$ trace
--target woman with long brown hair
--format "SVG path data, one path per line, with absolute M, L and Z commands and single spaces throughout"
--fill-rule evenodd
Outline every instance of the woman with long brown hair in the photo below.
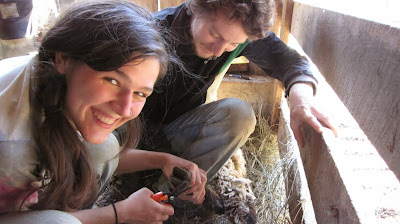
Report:
M 173 167 L 179 166 L 188 170 L 192 173 L 191 188 L 187 193 L 199 192 L 193 202 L 201 203 L 204 197 L 205 172 L 191 162 L 169 154 L 131 149 L 136 146 L 140 137 L 141 124 L 137 118 L 143 107 L 147 97 L 152 93 L 155 82 L 167 72 L 169 63 L 180 63 L 169 52 L 154 21 L 146 10 L 127 1 L 109 0 L 81 3 L 70 9 L 43 38 L 38 54 L 4 60 L 0 62 L 0 163 L 0 222 L 19 223 L 116 223 L 161 223 L 174 213 L 173 208 L 153 201 L 150 197 L 153 193 L 148 189 L 144 188 L 132 194 L 129 198 L 106 207 L 90 209 L 99 194 L 114 173 L 124 173 L 150 169 L 162 169 L 167 177 L 171 176 Z M 112 132 L 123 124 L 123 132 Z

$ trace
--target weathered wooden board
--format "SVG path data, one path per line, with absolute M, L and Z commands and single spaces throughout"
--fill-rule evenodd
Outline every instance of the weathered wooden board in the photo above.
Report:
M 324 79 L 320 76 L 320 87 L 315 98 L 317 104 L 335 113 L 340 136 L 335 138 L 332 131 L 325 128 L 323 134 L 319 134 L 307 125 L 303 125 L 302 132 L 306 143 L 304 147 L 298 148 L 291 141 L 293 135 L 289 125 L 290 117 L 286 100 L 282 100 L 281 107 L 281 116 L 278 134 L 279 145 L 281 157 L 286 157 L 286 153 L 291 151 L 296 154 L 300 151 L 301 161 L 296 161 L 287 176 L 288 189 L 288 200 L 292 222 L 306 224 L 315 223 L 313 219 L 305 220 L 314 216 L 319 223 L 347 223 L 351 224 L 370 223 L 400 223 L 400 208 L 396 199 L 400 197 L 400 183 L 363 132 L 355 120 L 347 109 Z M 311 200 L 314 211 L 312 211 L 309 206 Z M 304 170 L 307 181 L 302 178 Z M 305 185 L 305 181 L 308 185 L 308 190 Z M 321 75 L 316 71 L 317 77 Z M 305 219 L 301 218 L 302 212 Z
M 291 27 L 292 16 L 293 12 L 293 6 L 294 4 L 293 0 L 284 0 L 283 2 L 282 11 L 281 28 L 280 35 L 280 39 L 286 43 L 288 43 L 289 36 Z
M 184 0 L 159 0 L 160 2 L 160 9 L 165 9 L 163 8 L 178 6 L 186 1 Z
M 184 0 L 129 0 L 144 7 L 148 9 L 153 12 L 160 10 L 158 9 L 163 9 L 169 7 L 177 6 L 186 1 Z M 160 8 L 157 7 L 159 6 Z
M 284 168 L 283 173 L 287 174 L 285 180 L 286 192 L 291 220 L 293 224 L 315 224 L 317 223 L 309 189 L 302 160 L 300 156 L 299 148 L 296 141 L 295 141 L 293 133 L 290 127 L 290 113 L 286 99 L 282 96 L 281 100 L 278 133 L 279 152 L 282 160 L 287 159 L 293 160 Z
M 389 26 L 302 4 L 295 3 L 291 28 L 292 33 L 307 54 L 313 61 L 355 118 L 364 132 L 397 177 L 400 181 L 400 67 L 400 29 Z
M 132 2 L 142 6 L 146 8 L 152 12 L 154 12 L 158 11 L 158 0 L 129 0 Z

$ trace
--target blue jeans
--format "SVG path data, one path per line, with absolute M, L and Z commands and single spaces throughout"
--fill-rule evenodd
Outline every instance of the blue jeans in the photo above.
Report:
M 218 171 L 237 149 L 243 145 L 254 130 L 256 122 L 255 114 L 252 107 L 247 102 L 234 98 L 228 98 L 202 105 L 186 113 L 165 127 L 164 132 L 171 146 L 171 153 L 196 163 L 199 167 L 206 171 L 208 180 L 212 179 Z

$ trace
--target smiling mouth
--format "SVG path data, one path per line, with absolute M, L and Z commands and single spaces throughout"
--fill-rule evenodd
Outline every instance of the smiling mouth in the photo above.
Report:
M 95 111 L 93 109 L 93 112 L 97 119 L 104 123 L 109 125 L 113 124 L 116 120 L 117 119 L 112 119 L 105 117 L 102 116 Z

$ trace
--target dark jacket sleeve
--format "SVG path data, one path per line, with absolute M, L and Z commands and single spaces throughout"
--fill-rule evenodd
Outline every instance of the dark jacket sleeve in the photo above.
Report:
M 153 13 L 152 16 L 157 20 L 162 23 L 163 26 L 170 28 L 172 24 L 179 12 L 184 6 L 184 4 L 182 4 L 177 7 L 169 7 Z
M 269 36 L 265 38 L 254 41 L 245 47 L 241 54 L 242 55 L 262 69 L 270 76 L 279 80 L 284 84 L 286 96 L 288 96 L 291 87 L 298 82 L 304 82 L 311 83 L 314 87 L 314 96 L 315 94 L 318 81 L 311 71 L 309 62 L 305 57 L 301 56 L 293 49 L 289 47 L 272 32 L 270 32 Z

